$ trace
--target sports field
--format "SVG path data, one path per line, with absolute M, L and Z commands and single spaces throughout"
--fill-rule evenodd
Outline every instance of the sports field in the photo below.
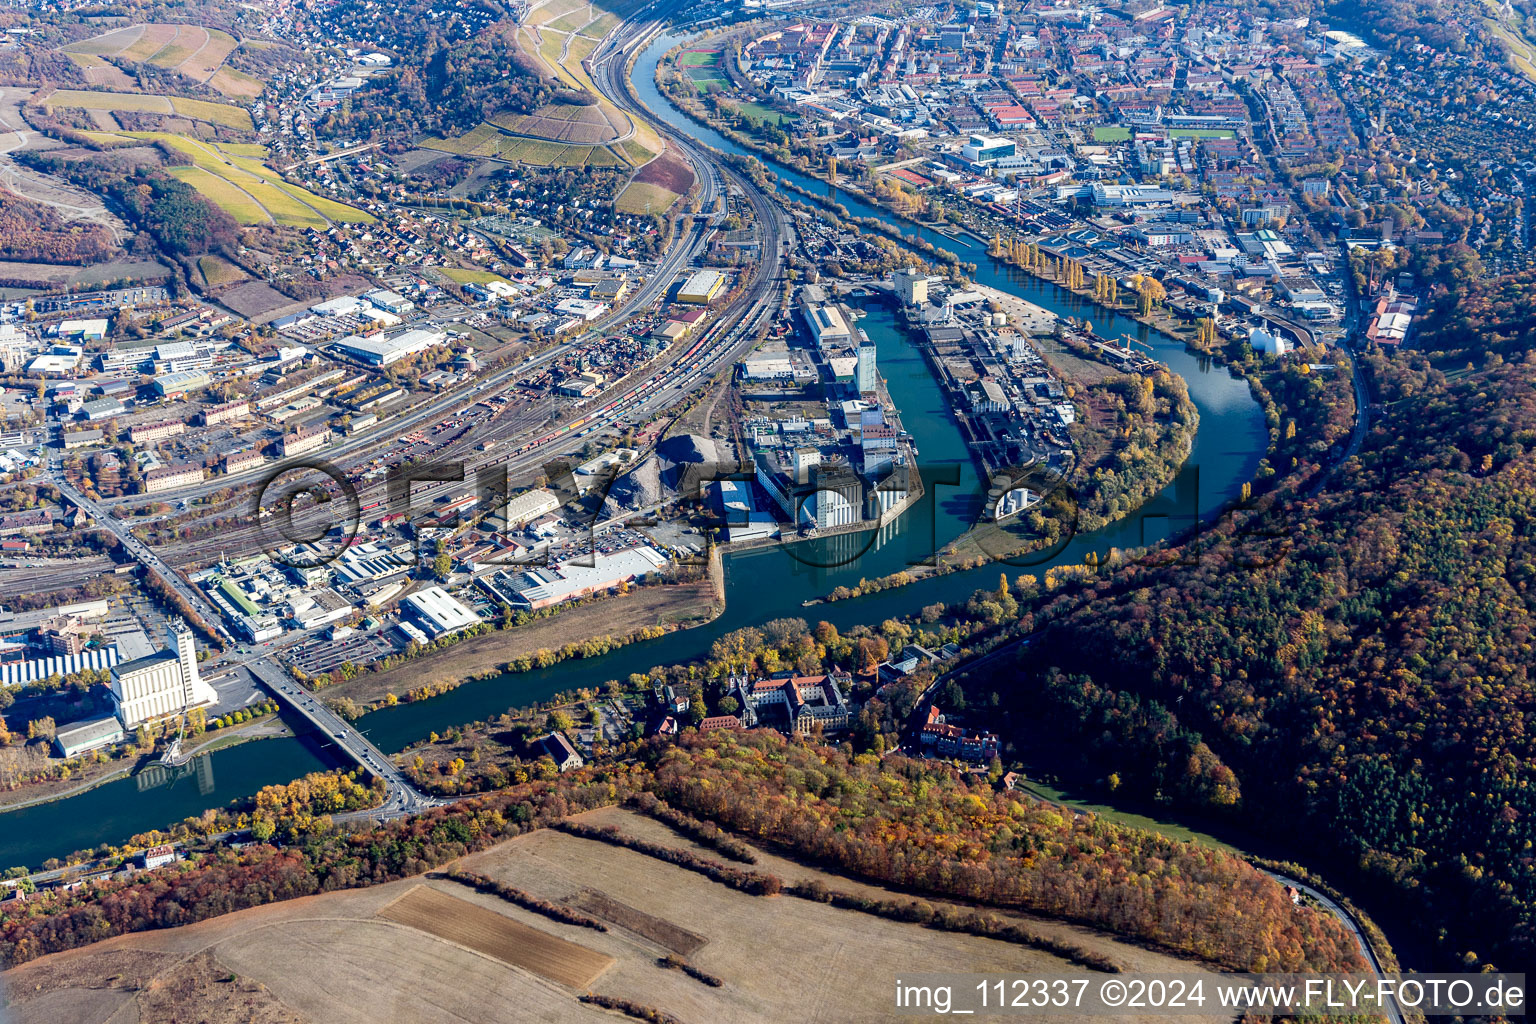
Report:
M 1236 133 L 1230 129 L 1209 129 L 1175 128 L 1169 130 L 1169 136 L 1177 138 L 1234 138 Z
M 451 267 L 439 268 L 442 273 L 452 281 L 462 284 L 478 284 L 482 285 L 492 282 L 511 284 L 505 277 L 490 271 L 469 268 Z

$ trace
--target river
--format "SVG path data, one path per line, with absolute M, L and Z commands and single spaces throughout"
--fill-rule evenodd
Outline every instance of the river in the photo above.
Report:
M 925 579 L 904 588 L 810 608 L 801 605 L 834 589 L 919 564 L 975 523 L 983 502 L 976 471 L 953 415 L 925 361 L 887 307 L 871 304 L 860 324 L 876 344 L 879 369 L 916 445 L 927 492 L 921 502 L 885 530 L 727 555 L 723 560 L 727 609 L 712 624 L 625 647 L 600 657 L 465 684 L 439 697 L 374 711 L 357 724 L 385 752 L 399 751 L 432 731 L 492 717 L 561 692 L 704 656 L 715 639 L 725 632 L 786 615 L 828 620 L 840 628 L 906 615 L 927 603 L 964 601 L 978 586 L 995 587 L 999 565 Z M 1084 301 L 1071 293 L 989 258 L 985 246 L 967 237 L 955 239 L 895 221 L 878 208 L 814 179 L 774 166 L 775 174 L 806 189 L 830 195 L 857 216 L 878 217 L 978 265 L 975 279 L 1064 315 L 1091 320 L 1100 336 L 1134 335 L 1151 345 L 1153 355 L 1185 379 L 1201 418 L 1190 458 L 1178 478 L 1134 515 L 1072 540 L 1046 560 L 1024 558 L 1008 564 L 1007 572 L 1041 575 L 1053 565 L 1083 564 L 1088 554 L 1142 546 L 1189 527 L 1226 507 L 1253 476 L 1269 442 L 1261 410 L 1244 382 L 1187 351 L 1182 343 Z M 337 761 L 304 740 L 263 740 L 212 753 L 204 773 L 216 780 L 216 789 L 203 793 L 192 779 L 143 791 L 135 779 L 113 782 L 76 797 L 0 815 L 0 867 L 38 863 L 112 837 L 120 840 L 248 795 L 264 785 L 284 782 Z M 634 68 L 635 89 L 652 112 L 687 134 L 724 152 L 745 152 L 717 133 L 688 119 L 659 94 L 653 82 L 658 60 L 680 37 L 663 34 L 642 53 Z

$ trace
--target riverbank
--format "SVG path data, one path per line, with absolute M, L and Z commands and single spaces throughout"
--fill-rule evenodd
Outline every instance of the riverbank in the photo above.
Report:
M 99 787 L 130 777 L 158 760 L 153 754 L 144 754 L 127 763 L 122 759 L 110 760 L 86 766 L 82 773 L 71 778 L 21 784 L 18 788 L 0 794 L 0 815 L 82 795 Z M 203 734 L 202 741 L 186 749 L 187 756 L 200 756 L 253 740 L 294 736 L 293 731 L 278 718 L 263 718 L 246 724 Z
M 696 582 L 637 588 L 624 595 L 610 596 L 568 608 L 552 616 L 464 640 L 443 650 L 423 655 L 383 672 L 367 672 L 348 681 L 316 691 L 328 702 L 346 700 L 356 705 L 359 712 L 439 695 L 472 680 L 517 671 L 513 663 L 526 658 L 539 668 L 569 657 L 582 657 L 579 648 L 602 646 L 602 652 L 673 631 L 707 625 L 724 611 L 724 594 L 718 557 L 706 577 Z M 562 657 L 573 645 L 578 651 Z

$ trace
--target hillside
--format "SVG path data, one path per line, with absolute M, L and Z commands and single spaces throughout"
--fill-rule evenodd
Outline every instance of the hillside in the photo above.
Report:
M 1409 900 L 1421 936 L 1445 929 L 1438 956 L 1444 963 L 1524 964 L 1536 951 L 1536 873 L 1529 853 L 1536 836 L 1536 698 L 1530 677 L 1536 513 L 1536 319 L 1527 300 L 1536 278 L 1529 274 L 1438 295 L 1415 352 L 1366 358 L 1382 410 L 1364 448 L 1316 498 L 1279 498 L 1228 521 L 1194 547 L 1123 571 L 1055 602 L 1037 615 L 1046 631 L 1011 673 L 990 678 L 973 699 L 1015 709 L 1007 724 L 1017 744 L 1054 744 L 1079 761 L 1085 776 L 1126 795 L 1237 815 L 1247 825 L 1314 849 L 1361 876 L 1356 890 L 1387 906 Z
M 1064 819 L 1055 809 L 981 783 L 967 786 L 947 766 L 861 756 L 856 762 L 837 750 L 796 745 L 773 734 L 718 733 L 685 735 L 678 746 L 650 745 L 640 753 L 655 769 L 625 765 L 578 770 L 554 779 L 517 785 L 357 835 L 335 830 L 321 814 L 335 786 L 270 787 L 256 803 L 267 810 L 260 834 L 288 841 L 284 850 L 258 843 L 239 852 L 218 849 L 178 868 L 46 897 L 0 911 L 0 960 L 18 964 L 121 934 L 192 923 L 246 908 L 336 889 L 366 887 L 414 875 L 587 810 L 659 793 L 691 811 L 865 882 L 1068 919 L 1203 961 L 1239 968 L 1333 969 L 1358 964 L 1353 940 L 1326 912 L 1292 906 L 1277 883 L 1230 854 L 1084 818 Z M 742 893 L 771 895 L 792 881 L 761 868 L 726 867 L 710 856 L 662 857 Z M 998 935 L 999 924 L 942 924 L 931 905 L 871 911 L 948 930 Z M 1025 943 L 1098 965 L 1097 955 L 1042 940 Z M 615 835 L 600 830 L 584 837 L 614 844 Z M 739 848 L 716 841 L 715 848 L 738 860 Z M 824 888 L 804 895 L 826 903 Z

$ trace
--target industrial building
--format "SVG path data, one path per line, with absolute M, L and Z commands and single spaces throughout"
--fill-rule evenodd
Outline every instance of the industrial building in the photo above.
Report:
M 122 742 L 127 738 L 120 722 L 113 714 L 71 723 L 56 730 L 54 744 L 60 757 L 70 758 L 92 750 Z
M 839 309 L 830 305 L 809 305 L 803 308 L 805 319 L 818 349 L 824 354 L 829 348 L 850 345 L 852 336 L 849 325 Z
M 861 393 L 874 393 L 877 389 L 877 358 L 874 343 L 861 333 L 861 339 L 857 350 L 855 378 L 856 389 Z
M 152 655 L 116 665 L 111 670 L 110 693 L 117 716 L 125 729 L 133 729 L 147 721 L 217 702 L 216 692 L 199 675 L 193 635 L 183 620 L 173 620 L 166 625 L 171 646 Z
M 583 565 L 570 561 L 515 573 L 503 570 L 480 580 L 480 584 L 498 601 L 519 608 L 534 610 L 557 605 L 609 589 L 661 570 L 668 563 L 665 557 L 650 545 L 640 545 L 607 555 L 598 555 L 592 558 L 593 565 Z
M 457 633 L 481 622 L 480 617 L 450 595 L 441 586 L 433 586 L 407 596 L 402 603 L 432 638 Z
M 181 397 L 210 385 L 210 379 L 206 372 L 198 369 L 165 374 L 157 377 L 153 385 L 156 392 L 167 399 Z
M 334 343 L 334 347 L 343 354 L 366 364 L 381 367 L 387 366 L 401 359 L 423 352 L 447 342 L 447 333 L 441 330 L 413 329 L 391 336 L 377 336 L 367 337 L 349 336 Z
M 676 301 L 697 304 L 707 304 L 720 292 L 725 283 L 725 275 L 719 271 L 706 269 L 694 273 L 679 289 Z
M 515 529 L 544 515 L 560 508 L 560 501 L 553 492 L 541 488 L 528 491 L 510 498 L 501 514 L 507 529 Z
M 928 302 L 928 275 L 915 268 L 905 268 L 894 273 L 893 279 L 896 295 L 904 306 L 922 306 Z

